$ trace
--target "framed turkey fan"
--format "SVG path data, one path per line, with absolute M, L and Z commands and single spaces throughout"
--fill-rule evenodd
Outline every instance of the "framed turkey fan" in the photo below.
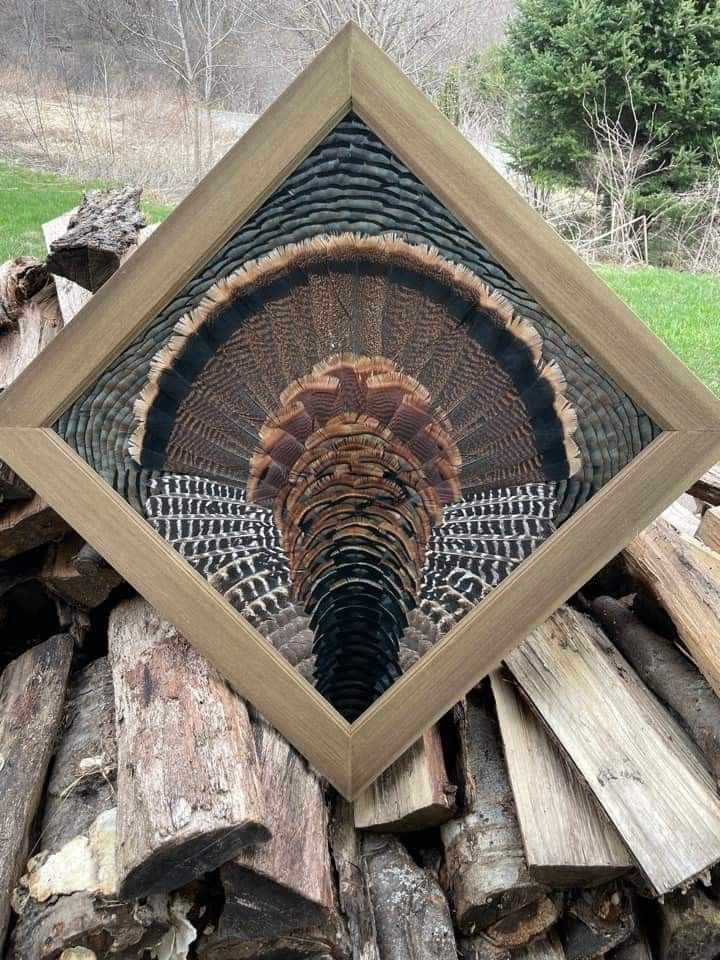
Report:
M 352 798 L 720 455 L 720 404 L 567 247 L 360 30 L 348 25 L 151 237 L 0 398 L 0 455 L 208 658 L 343 794 Z

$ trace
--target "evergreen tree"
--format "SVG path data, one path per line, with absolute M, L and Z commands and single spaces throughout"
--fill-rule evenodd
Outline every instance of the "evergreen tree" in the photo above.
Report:
M 542 183 L 579 182 L 592 154 L 592 134 L 588 124 L 588 112 L 603 111 L 631 134 L 637 129 L 639 143 L 662 141 L 656 159 L 665 168 L 661 176 L 666 188 L 684 188 L 699 178 L 714 158 L 720 135 L 720 2 L 716 0 L 518 0 L 518 13 L 510 25 L 504 63 L 511 92 L 509 133 L 504 144 L 518 169 Z

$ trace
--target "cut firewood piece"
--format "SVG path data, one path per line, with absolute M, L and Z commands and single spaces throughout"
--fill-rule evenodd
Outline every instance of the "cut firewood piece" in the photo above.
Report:
M 714 506 L 720 506 L 720 462 L 709 470 L 690 487 L 688 492 L 692 495 L 701 500 Z
M 362 856 L 374 917 L 380 956 L 385 960 L 456 960 L 457 951 L 452 921 L 448 904 L 442 891 L 434 878 L 415 863 L 409 853 L 398 839 L 390 835 L 366 833 L 362 838 Z
M 464 939 L 459 942 L 459 954 L 462 960 L 564 960 L 565 956 L 559 939 L 555 931 L 550 931 L 547 935 L 539 936 L 520 948 L 511 950 L 509 948 L 496 946 L 483 934 L 476 937 Z
M 429 730 L 362 793 L 354 800 L 354 815 L 356 828 L 390 832 L 414 831 L 436 826 L 449 820 L 455 811 L 455 787 L 448 781 L 439 730 L 435 726 Z
M 7 666 L 0 678 L 0 808 L 0 955 L 5 941 L 10 913 L 10 897 L 24 869 L 28 852 L 31 827 L 37 810 L 47 770 L 63 715 L 67 682 L 73 650 L 72 639 L 66 635 L 59 635 L 30 649 Z
M 14 315 L 15 323 L 0 336 L 0 388 L 6 388 L 35 357 L 57 333 L 60 323 L 58 303 L 54 286 L 51 282 L 41 287 L 18 308 Z
M 585 780 L 643 872 L 651 888 L 659 895 L 685 884 L 720 859 L 720 803 L 714 783 L 688 735 L 651 694 L 593 620 L 567 607 L 561 608 L 505 660 L 529 700 Z
M 70 218 L 67 232 L 51 243 L 47 264 L 51 273 L 68 278 L 91 292 L 96 292 L 118 268 L 128 250 L 136 244 L 139 231 L 146 223 L 145 215 L 138 206 L 143 188 L 128 186 L 127 187 L 88 191 L 77 209 Z
M 90 609 L 96 607 L 107 599 L 112 589 L 122 582 L 121 578 L 112 568 L 105 566 L 86 573 L 79 571 L 75 563 L 75 558 L 85 545 L 83 539 L 73 534 L 56 544 L 50 546 L 43 566 L 38 576 L 51 593 L 76 605 Z
M 699 887 L 695 886 L 685 893 L 675 893 L 665 898 L 660 907 L 661 920 L 660 925 L 660 946 L 658 955 L 661 960 L 711 960 L 720 954 L 720 907 L 715 900 L 710 899 Z
M 601 597 L 592 602 L 592 611 L 619 650 L 631 664 L 644 683 L 683 720 L 695 742 L 707 760 L 716 779 L 720 779 L 720 702 L 707 682 L 690 660 L 674 643 L 651 630 L 622 603 L 610 597 Z
M 684 494 L 676 500 L 662 513 L 661 517 L 677 531 L 688 536 L 695 536 L 700 522 L 699 508 L 695 499 L 688 494 Z
M 707 546 L 716 551 L 720 551 L 720 506 L 710 508 L 704 513 L 697 532 L 697 537 Z
M 634 891 L 628 890 L 629 899 L 633 917 L 632 930 L 631 934 L 607 954 L 609 960 L 653 960 L 653 956 L 647 936 L 643 926 L 642 916 L 643 912 L 640 907 L 640 899 Z
M 622 887 L 611 883 L 594 889 L 577 891 L 566 903 L 565 915 L 559 926 L 559 933 L 567 960 L 591 960 L 606 953 L 630 936 L 634 931 L 635 919 L 629 894 Z
M 206 956 L 222 956 L 250 941 L 272 940 L 312 929 L 327 942 L 335 941 L 339 924 L 334 905 L 332 873 L 328 842 L 327 810 L 320 781 L 301 756 L 261 717 L 253 716 L 253 726 L 265 805 L 265 818 L 273 836 L 267 843 L 243 849 L 235 859 L 221 867 L 220 874 L 226 897 L 217 930 L 208 943 L 216 951 Z
M 559 899 L 543 896 L 538 900 L 523 907 L 513 913 L 499 919 L 485 930 L 485 935 L 494 945 L 512 949 L 516 949 L 528 943 L 536 937 L 544 933 L 554 926 L 560 916 Z
M 21 256 L 0 265 L 0 333 L 4 334 L 9 331 L 16 330 L 18 321 L 24 312 L 29 301 L 52 285 L 52 281 L 45 263 L 31 256 Z M 51 289 L 47 294 L 52 295 Z
M 633 540 L 624 551 L 624 557 L 630 573 L 650 592 L 671 617 L 681 639 L 699 668 L 716 693 L 720 696 L 720 579 L 697 552 L 706 549 L 700 543 L 696 547 L 677 533 L 664 521 L 657 520 Z M 715 553 L 707 550 L 714 559 Z
M 554 887 L 586 886 L 619 876 L 634 865 L 615 828 L 611 825 L 584 783 L 580 781 L 516 687 L 507 670 L 499 670 L 491 678 L 504 750 L 528 866 L 532 876 Z
M 112 683 L 108 662 L 104 658 L 92 662 L 73 680 L 68 697 L 64 733 L 54 758 L 39 834 L 40 851 L 30 860 L 13 899 L 18 917 L 12 937 L 11 960 L 54 960 L 64 952 L 83 947 L 100 956 L 129 956 L 132 948 L 142 957 L 142 947 L 155 948 L 169 929 L 165 898 L 157 897 L 147 904 L 123 903 L 118 899 L 115 857 L 115 797 L 116 751 Z
M 176 888 L 227 861 L 246 845 L 264 842 L 269 836 L 263 811 L 258 765 L 250 722 L 245 704 L 196 650 L 142 598 L 137 597 L 119 604 L 110 615 L 108 634 L 109 657 L 113 673 L 118 727 L 118 864 L 120 894 L 129 899 Z
M 347 922 L 355 960 L 381 960 L 377 942 L 377 936 L 361 851 L 361 835 L 354 827 L 352 805 L 338 795 L 333 806 L 329 832 L 332 856 L 337 878 L 339 903 Z
M 69 527 L 40 497 L 34 496 L 31 500 L 9 504 L 0 512 L 0 560 L 6 560 L 44 544 L 58 540 L 69 531 Z
M 446 857 L 447 881 L 459 928 L 464 933 L 474 933 L 487 927 L 500 918 L 540 898 L 547 889 L 529 873 L 524 853 L 507 770 L 503 756 L 497 723 L 480 701 L 477 693 L 468 697 L 463 734 L 467 744 L 466 797 L 471 798 L 463 815 L 443 825 L 441 831 Z

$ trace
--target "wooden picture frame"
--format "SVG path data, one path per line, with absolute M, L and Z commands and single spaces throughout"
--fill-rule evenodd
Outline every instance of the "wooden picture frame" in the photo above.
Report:
M 358 28 L 349 24 L 260 118 L 202 182 L 0 397 L 0 456 L 220 670 L 238 692 L 249 699 L 346 798 L 353 798 L 520 642 L 720 456 L 720 403 L 573 252 Z M 583 506 L 351 726 L 256 630 L 51 428 L 59 416 L 121 352 L 350 110 L 354 111 L 651 418 L 664 431 Z

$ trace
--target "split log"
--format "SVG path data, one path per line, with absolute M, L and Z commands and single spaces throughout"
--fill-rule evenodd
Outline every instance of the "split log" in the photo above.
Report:
M 685 893 L 679 893 L 666 897 L 660 908 L 661 915 L 659 960 L 711 960 L 720 954 L 720 906 L 696 886 Z
M 15 893 L 14 904 L 18 917 L 12 938 L 11 960 L 54 960 L 65 951 L 82 948 L 101 956 L 143 956 L 143 949 L 157 946 L 169 927 L 166 904 L 160 897 L 144 905 L 120 902 L 117 895 L 115 804 L 116 751 L 112 680 L 106 659 L 92 661 L 73 681 L 68 698 L 65 730 L 53 763 L 39 835 L 43 849 L 27 863 L 27 871 Z
M 464 815 L 443 825 L 441 831 L 446 857 L 448 883 L 458 925 L 462 932 L 472 934 L 487 927 L 501 917 L 539 899 L 546 888 L 529 874 L 525 858 L 507 770 L 502 754 L 499 731 L 493 718 L 475 695 L 468 698 L 466 716 L 466 754 L 468 762 L 466 796 L 470 800 Z
M 332 874 L 328 843 L 327 812 L 321 783 L 302 757 L 262 718 L 253 715 L 253 726 L 265 805 L 265 817 L 273 836 L 266 844 L 244 848 L 235 859 L 221 867 L 220 875 L 225 891 L 225 902 L 216 932 L 210 936 L 202 952 L 203 960 L 240 955 L 253 942 L 299 941 L 311 957 L 320 943 L 328 953 L 339 935 L 339 921 L 335 909 Z
M 411 747 L 354 800 L 354 815 L 356 828 L 389 832 L 401 832 L 418 830 L 436 826 L 449 820 L 455 812 L 455 788 L 447 778 L 440 734 L 437 727 L 432 727 Z
M 448 904 L 438 884 L 428 873 L 417 866 L 399 840 L 391 835 L 363 834 L 362 845 L 363 861 L 374 915 L 379 951 L 383 960 L 456 960 L 457 953 L 452 921 Z
M 650 693 L 626 661 L 592 620 L 567 607 L 561 608 L 505 660 L 532 705 L 589 786 L 658 896 L 686 883 L 720 859 L 720 803 L 714 783 L 687 734 Z
M 13 325 L 0 338 L 0 388 L 6 388 L 35 357 L 57 333 L 60 323 L 58 303 L 54 286 L 50 283 L 46 283 L 28 299 L 15 308 Z
M 633 915 L 633 932 L 616 947 L 609 951 L 608 956 L 612 960 L 653 960 L 653 956 L 648 939 L 641 923 L 641 915 L 639 907 L 640 902 L 638 897 L 633 891 L 629 892 L 631 908 Z
M 632 861 L 615 828 L 610 824 L 585 785 L 579 780 L 528 705 L 520 695 L 507 671 L 496 671 L 491 677 L 504 749 L 528 866 L 533 877 L 554 887 L 589 886 L 618 876 L 632 868 Z
M 707 546 L 716 551 L 720 551 L 720 505 L 709 509 L 704 513 L 697 532 L 697 537 Z
M 514 950 L 493 945 L 484 935 L 459 941 L 459 950 L 462 960 L 565 960 L 565 956 L 557 934 L 551 930 L 547 935 L 537 937 L 521 948 Z
M 71 215 L 66 233 L 52 242 L 47 260 L 48 269 L 54 274 L 68 278 L 93 293 L 117 270 L 128 250 L 136 244 L 139 231 L 146 223 L 145 215 L 138 209 L 142 188 L 128 186 L 120 189 L 93 190 L 86 193 L 78 209 Z
M 708 471 L 697 481 L 690 487 L 688 492 L 698 499 L 715 506 L 720 506 L 720 462 Z
M 716 693 L 720 696 L 720 580 L 698 556 L 698 550 L 705 549 L 700 545 L 696 548 L 687 539 L 678 535 L 663 520 L 657 520 L 630 543 L 624 552 L 624 557 L 630 573 L 648 590 L 671 617 L 683 642 L 693 659 Z
M 269 836 L 264 817 L 255 748 L 246 705 L 197 651 L 142 598 L 122 602 L 110 615 L 108 634 L 109 655 L 114 681 L 118 731 L 118 859 L 120 895 L 131 898 L 176 888 L 235 856 L 244 846 L 265 841 Z
M 4 334 L 17 329 L 18 321 L 25 311 L 27 304 L 37 295 L 45 292 L 52 297 L 52 290 L 46 291 L 47 287 L 52 287 L 52 281 L 45 263 L 31 256 L 21 256 L 0 265 L 0 333 Z
M 567 960 L 590 960 L 603 955 L 629 937 L 633 933 L 635 920 L 629 895 L 619 886 L 612 884 L 591 890 L 578 891 L 567 903 L 564 917 L 558 929 Z
M 67 681 L 73 650 L 72 640 L 66 635 L 60 635 L 30 649 L 7 667 L 0 678 L 0 828 L 0 955 L 5 941 L 10 913 L 10 896 L 24 869 L 29 846 L 31 828 L 38 806 L 48 766 L 62 718 Z
M 622 603 L 610 597 L 601 597 L 592 602 L 592 610 L 616 646 L 648 687 L 682 719 L 694 740 L 706 758 L 716 779 L 720 779 L 720 702 L 705 679 L 675 644 L 652 631 Z
M 683 494 L 668 507 L 660 516 L 678 532 L 690 536 L 695 536 L 700 522 L 699 510 L 695 499 L 688 494 Z
M 112 590 L 122 582 L 122 578 L 111 568 L 106 566 L 92 570 L 86 567 L 87 573 L 80 572 L 75 563 L 75 558 L 83 548 L 84 542 L 81 538 L 73 534 L 56 544 L 51 545 L 38 576 L 51 593 L 71 603 L 88 609 L 92 609 L 105 601 Z
M 537 900 L 500 919 L 486 929 L 484 934 L 494 946 L 515 949 L 522 947 L 554 926 L 560 915 L 559 900 L 544 896 Z
M 9 559 L 34 548 L 60 539 L 70 529 L 65 521 L 39 497 L 35 496 L 30 500 L 7 505 L 0 515 L 0 561 Z
M 354 960 L 381 960 L 377 940 L 377 935 L 367 882 L 366 872 L 363 868 L 361 852 L 361 836 L 354 827 L 352 806 L 339 795 L 335 801 L 330 822 L 330 839 L 332 856 L 338 883 L 338 892 L 340 906 L 347 920 Z

